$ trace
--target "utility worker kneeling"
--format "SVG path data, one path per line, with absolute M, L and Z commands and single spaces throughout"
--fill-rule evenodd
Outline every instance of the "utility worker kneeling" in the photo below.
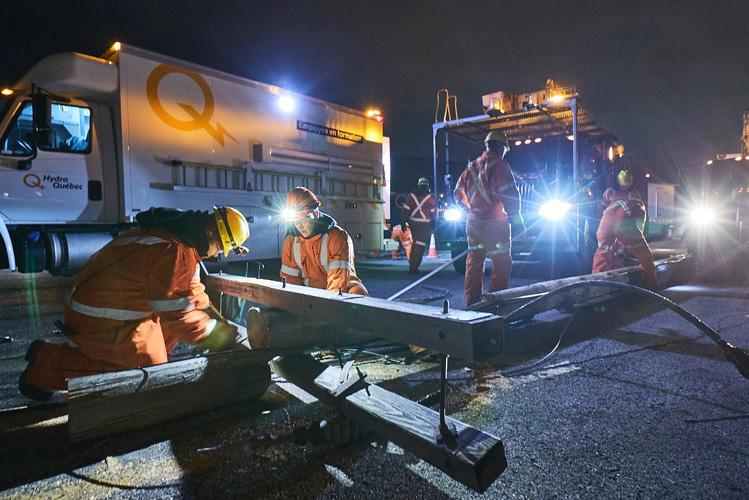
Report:
M 399 243 L 399 248 L 391 252 L 392 260 L 397 260 L 400 252 L 400 245 L 404 248 L 406 254 L 406 258 L 409 262 L 411 258 L 412 241 L 413 242 L 411 231 L 408 223 L 407 222 L 402 225 L 398 225 L 394 226 L 391 233 L 391 237 L 394 241 Z
M 368 295 L 367 291 L 356 274 L 354 263 L 354 248 L 352 240 L 346 231 L 339 226 L 331 216 L 320 211 L 320 201 L 312 191 L 303 187 L 296 187 L 288 194 L 284 216 L 289 225 L 282 252 L 282 264 L 280 274 L 289 283 L 351 294 Z
M 229 207 L 214 207 L 213 213 L 162 208 L 152 208 L 135 216 L 140 227 L 119 235 L 90 258 L 81 269 L 74 286 L 64 303 L 64 316 L 68 338 L 73 343 L 55 343 L 39 340 L 32 343 L 26 355 L 29 365 L 19 379 L 19 388 L 25 396 L 39 400 L 49 399 L 56 390 L 66 390 L 68 378 L 154 365 L 167 362 L 178 342 L 199 343 L 206 349 L 222 348 L 234 342 L 237 332 L 234 326 L 210 318 L 203 310 L 210 306 L 209 299 L 200 280 L 199 263 L 201 259 L 217 257 L 222 250 L 227 257 L 232 250 L 239 255 L 248 251 L 240 245 L 249 237 L 249 225 L 241 212 Z
M 643 234 L 643 229 L 646 218 L 646 211 L 642 201 L 634 198 L 629 200 L 618 200 L 612 203 L 604 212 L 597 234 L 598 248 L 594 256 L 592 273 L 595 273 L 623 268 L 625 264 L 623 252 L 625 246 L 636 257 L 643 272 L 645 289 L 656 290 L 657 274 L 651 250 Z

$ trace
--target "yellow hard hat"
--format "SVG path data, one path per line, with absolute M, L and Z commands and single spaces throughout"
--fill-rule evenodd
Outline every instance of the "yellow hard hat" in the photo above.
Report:
M 508 152 L 510 149 L 509 140 L 504 132 L 497 130 L 488 133 L 483 144 L 487 145 L 491 141 L 497 141 L 502 143 L 506 148 Z
M 214 214 L 219 234 L 222 244 L 224 255 L 228 257 L 229 252 L 232 250 L 239 255 L 243 255 L 247 253 L 248 249 L 241 245 L 248 239 L 250 234 L 248 222 L 243 214 L 232 207 L 214 206 Z
M 429 180 L 425 177 L 421 177 L 418 181 L 418 186 L 424 186 L 429 187 Z
M 633 181 L 633 177 L 632 173 L 628 170 L 621 170 L 617 177 L 618 184 L 623 187 L 628 187 L 632 185 Z

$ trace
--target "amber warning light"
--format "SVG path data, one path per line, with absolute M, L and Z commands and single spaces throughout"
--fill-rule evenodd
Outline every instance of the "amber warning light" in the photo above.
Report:
M 367 116 L 368 117 L 373 119 L 379 122 L 383 122 L 383 117 L 380 111 L 376 109 L 371 109 L 366 112 Z

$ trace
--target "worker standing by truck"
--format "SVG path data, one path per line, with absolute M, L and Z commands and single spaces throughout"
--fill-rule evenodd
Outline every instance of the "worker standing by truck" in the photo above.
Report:
M 646 210 L 643 202 L 637 198 L 628 200 L 617 200 L 604 210 L 603 216 L 597 233 L 598 247 L 594 255 L 592 272 L 595 273 L 622 268 L 625 264 L 623 251 L 626 247 L 636 257 L 643 272 L 645 289 L 656 290 L 657 274 L 651 250 L 643 234 L 643 229 L 646 219 Z
M 210 318 L 204 311 L 210 304 L 204 285 L 200 282 L 199 263 L 201 259 L 216 257 L 223 251 L 226 257 L 232 251 L 238 254 L 246 254 L 248 250 L 240 245 L 250 236 L 246 217 L 231 207 L 214 207 L 214 211 L 184 211 L 166 208 L 154 208 L 138 214 L 136 219 L 140 226 L 117 237 L 91 257 L 81 269 L 75 284 L 64 305 L 65 332 L 72 344 L 35 340 L 25 356 L 29 364 L 19 379 L 19 389 L 27 397 L 38 400 L 47 400 L 58 390 L 66 390 L 68 378 L 166 363 L 178 342 L 198 343 L 208 349 L 223 348 L 236 338 L 236 327 Z
M 409 272 L 413 274 L 417 273 L 430 240 L 431 228 L 431 223 L 434 211 L 435 203 L 434 197 L 431 192 L 428 179 L 422 176 L 418 181 L 417 187 L 408 194 L 401 210 L 401 217 L 404 223 L 408 223 L 411 229 L 413 241 L 409 261 Z
M 321 202 L 313 192 L 303 187 L 296 187 L 288 194 L 286 202 L 285 217 L 289 225 L 282 249 L 282 264 L 280 274 L 288 283 L 367 296 L 368 292 L 356 274 L 354 262 L 355 257 L 353 243 L 347 232 L 339 226 L 331 216 L 320 211 Z
M 511 167 L 503 158 L 509 150 L 509 140 L 502 131 L 493 131 L 488 133 L 485 139 L 486 150 L 480 157 L 469 163 L 461 175 L 454 191 L 454 199 L 468 209 L 466 224 L 467 241 L 469 250 L 466 262 L 465 285 L 467 307 L 480 301 L 483 290 L 484 263 L 487 256 L 492 259 L 493 265 L 489 287 L 489 293 L 508 288 L 512 264 L 511 249 L 511 229 L 518 234 L 526 229 L 520 211 L 520 200 L 519 193 Z

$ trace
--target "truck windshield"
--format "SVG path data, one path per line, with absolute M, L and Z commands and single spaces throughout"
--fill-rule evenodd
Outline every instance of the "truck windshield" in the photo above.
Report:
M 51 109 L 51 128 L 53 139 L 51 146 L 42 148 L 47 151 L 53 151 L 77 153 L 90 153 L 90 109 L 73 105 L 53 103 Z M 33 124 L 32 118 L 33 114 L 31 101 L 26 101 L 20 106 L 10 126 L 3 136 L 0 145 L 3 154 L 21 156 L 26 156 L 32 153 L 34 141 Z

